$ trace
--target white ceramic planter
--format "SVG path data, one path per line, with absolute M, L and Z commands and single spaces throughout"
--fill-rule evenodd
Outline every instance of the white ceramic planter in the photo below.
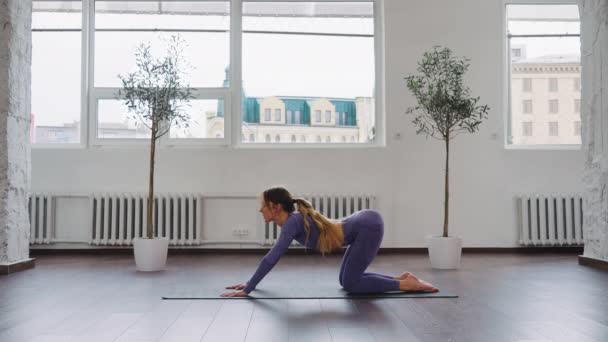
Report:
M 135 238 L 133 241 L 136 270 L 148 272 L 164 270 L 166 264 L 169 242 L 168 238 L 155 238 L 151 239 L 141 238 Z
M 439 269 L 458 269 L 460 266 L 462 243 L 462 239 L 458 237 L 431 236 L 427 238 L 430 259 L 432 268 Z

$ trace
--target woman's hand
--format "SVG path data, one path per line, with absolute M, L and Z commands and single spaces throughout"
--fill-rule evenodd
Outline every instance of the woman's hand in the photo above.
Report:
M 248 295 L 247 293 L 241 290 L 238 291 L 228 292 L 221 294 L 221 297 L 247 297 Z M 237 286 L 239 285 L 234 285 Z
M 245 288 L 247 284 L 245 282 L 244 284 L 240 284 L 224 287 L 227 289 L 241 290 Z

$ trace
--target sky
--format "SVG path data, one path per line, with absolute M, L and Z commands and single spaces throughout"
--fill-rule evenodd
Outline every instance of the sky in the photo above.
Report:
M 512 35 L 553 34 L 580 34 L 580 23 L 578 20 L 578 5 L 555 5 L 551 6 L 543 5 L 507 5 L 508 33 Z M 526 58 L 536 58 L 548 55 L 576 55 L 580 56 L 580 39 L 576 37 L 528 38 L 517 38 L 515 37 L 511 39 L 511 47 L 525 46 Z

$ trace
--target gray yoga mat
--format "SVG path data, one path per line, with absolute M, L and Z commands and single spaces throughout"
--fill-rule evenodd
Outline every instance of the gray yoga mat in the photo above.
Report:
M 168 291 L 162 298 L 166 300 L 229 299 L 359 299 L 382 298 L 457 298 L 458 296 L 442 290 L 434 293 L 412 292 L 394 292 L 375 294 L 363 294 L 357 295 L 349 294 L 340 288 L 339 284 L 330 284 L 332 285 L 310 283 L 308 287 L 294 286 L 291 284 L 277 284 L 275 283 L 262 286 L 258 284 L 258 288 L 250 293 L 249 297 L 220 297 L 220 294 L 231 291 L 220 287 L 208 287 L 202 286 L 197 288 L 185 287 L 177 287 Z

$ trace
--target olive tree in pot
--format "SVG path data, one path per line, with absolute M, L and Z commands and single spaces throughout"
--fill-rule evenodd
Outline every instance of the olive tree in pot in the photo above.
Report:
M 448 235 L 449 201 L 449 162 L 450 142 L 460 133 L 473 133 L 477 131 L 481 123 L 487 116 L 489 109 L 488 105 L 478 105 L 479 97 L 471 97 L 469 88 L 464 85 L 463 78 L 469 66 L 469 59 L 456 57 L 449 48 L 435 47 L 430 51 L 425 52 L 422 59 L 418 62 L 417 74 L 406 76 L 407 87 L 417 100 L 417 105 L 407 109 L 407 113 L 416 115 L 413 121 L 417 129 L 416 133 L 445 142 L 445 186 L 443 236 L 428 236 L 429 255 L 432 267 L 440 269 L 458 269 L 460 264 L 462 245 L 462 238 Z
M 141 43 L 135 50 L 136 67 L 135 71 L 118 76 L 122 82 L 122 88 L 118 93 L 118 99 L 124 102 L 127 108 L 129 118 L 135 121 L 137 125 L 144 125 L 150 131 L 149 172 L 149 178 L 146 216 L 147 220 L 146 233 L 144 237 L 137 237 L 133 240 L 136 269 L 140 271 L 159 271 L 165 269 L 169 241 L 167 237 L 159 236 L 158 231 L 154 235 L 153 216 L 155 155 L 157 142 L 163 136 L 168 133 L 171 128 L 187 128 L 189 124 L 189 115 L 185 110 L 193 96 L 193 90 L 183 81 L 187 71 L 190 67 L 183 55 L 185 44 L 184 40 L 179 36 L 172 36 L 166 40 L 166 54 L 161 57 L 153 57 L 150 43 Z

